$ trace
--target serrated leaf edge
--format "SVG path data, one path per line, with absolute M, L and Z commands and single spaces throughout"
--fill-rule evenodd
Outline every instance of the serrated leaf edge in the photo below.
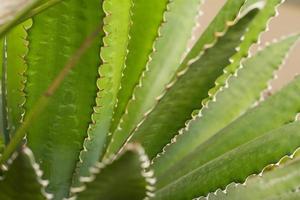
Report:
M 39 166 L 36 162 L 34 158 L 34 156 L 32 152 L 29 148 L 25 147 L 23 147 L 21 151 L 28 157 L 32 167 L 34 169 L 36 176 L 36 178 L 38 182 L 41 186 L 41 194 L 48 200 L 52 200 L 54 196 L 51 194 L 46 192 L 46 188 L 49 183 L 49 181 L 42 178 L 43 173 Z M 8 171 L 10 166 L 11 166 L 20 153 L 18 152 L 14 152 L 8 161 L 6 165 L 2 165 L 1 168 L 4 171 Z M 0 177 L 0 181 L 4 180 L 6 178 Z
M 130 104 L 136 99 L 135 96 L 135 92 L 137 87 L 142 87 L 142 81 L 145 76 L 146 72 L 149 71 L 149 64 L 151 63 L 152 59 L 152 55 L 157 51 L 156 48 L 156 44 L 159 39 L 160 38 L 162 37 L 161 30 L 163 26 L 163 25 L 167 23 L 166 16 L 167 13 L 170 12 L 170 4 L 174 1 L 172 0 L 168 0 L 165 11 L 164 10 L 162 21 L 157 31 L 157 36 L 155 40 L 152 45 L 152 51 L 148 56 L 148 60 L 142 73 L 139 79 L 138 83 L 134 88 L 132 95 L 125 108 L 125 112 L 124 113 L 121 117 L 116 129 L 116 130 L 120 130 L 123 128 L 121 127 L 124 121 L 124 116 L 127 115 L 128 115 L 128 109 Z M 106 149 L 106 154 L 110 154 L 110 153 L 109 149 Z M 122 149 L 126 146 L 127 142 L 125 142 L 121 149 Z M 113 138 L 112 138 L 110 142 L 113 142 Z M 114 134 L 110 132 L 109 135 L 110 135 Z M 120 149 L 119 153 L 121 151 Z
M 286 155 L 281 158 L 278 162 L 266 165 L 261 171 L 260 173 L 256 174 L 252 174 L 248 176 L 247 177 L 243 183 L 237 183 L 233 182 L 227 185 L 224 190 L 220 189 L 220 188 L 218 189 L 214 192 L 207 194 L 207 196 L 202 196 L 192 199 L 195 200 L 199 200 L 203 198 L 206 200 L 208 200 L 210 199 L 209 195 L 212 194 L 217 195 L 218 192 L 223 192 L 221 193 L 227 194 L 229 188 L 236 187 L 239 185 L 241 185 L 246 186 L 248 181 L 252 178 L 255 177 L 261 177 L 267 172 L 271 170 L 274 170 L 278 168 L 289 161 L 291 161 L 299 157 L 300 157 L 300 147 L 299 147 L 290 155 Z
M 146 192 L 144 200 L 147 200 L 155 196 L 154 192 L 156 188 L 155 187 L 156 179 L 154 176 L 154 172 L 150 167 L 150 161 L 143 148 L 138 144 L 134 143 L 129 143 L 131 144 L 127 144 L 123 151 L 113 155 L 108 156 L 110 157 L 104 159 L 100 162 L 99 162 L 94 166 L 90 168 L 90 173 L 91 173 L 90 177 L 80 177 L 80 181 L 83 183 L 89 183 L 93 181 L 96 177 L 96 175 L 101 173 L 101 170 L 107 167 L 120 158 L 125 152 L 130 151 L 136 152 L 139 156 L 139 160 L 141 164 L 141 175 L 144 177 L 147 184 L 145 188 Z M 87 186 L 83 185 L 79 187 L 72 187 L 70 192 L 74 194 L 75 195 L 68 199 L 69 200 L 76 200 L 77 197 L 76 194 L 85 190 Z
M 170 142 L 163 147 L 162 151 L 155 156 L 152 160 L 152 164 L 154 163 L 156 159 L 158 159 L 168 151 L 168 147 L 174 144 L 178 140 L 180 136 L 188 132 L 190 124 L 194 121 L 198 120 L 204 116 L 202 114 L 204 109 L 209 109 L 209 104 L 212 102 L 216 102 L 218 93 L 222 92 L 225 89 L 229 87 L 228 81 L 232 76 L 237 77 L 238 75 L 238 71 L 242 69 L 243 67 L 243 61 L 246 59 L 251 57 L 250 50 L 251 46 L 248 51 L 247 55 L 243 55 L 243 58 L 239 60 L 240 64 L 239 67 L 234 70 L 236 71 L 231 72 L 227 70 L 227 66 L 223 71 L 223 74 L 217 78 L 215 82 L 215 86 L 209 90 L 208 95 L 208 97 L 202 100 L 202 108 L 194 114 L 192 112 L 191 119 L 187 121 L 186 120 L 185 127 L 178 131 L 178 134 L 173 137 Z M 270 22 L 274 16 L 269 19 L 265 29 L 261 31 L 256 41 L 253 41 L 252 45 L 257 44 L 261 44 L 260 38 L 265 31 L 268 31 Z M 272 80 L 276 78 L 276 72 L 274 72 L 274 76 L 268 81 L 266 89 L 269 90 L 270 86 Z M 260 95 L 259 100 L 260 102 L 263 98 L 261 97 L 264 96 L 265 90 L 263 90 Z M 227 65 L 229 66 L 233 63 L 235 62 L 231 57 L 229 60 L 231 64 Z M 221 78 L 225 76 L 226 78 L 225 82 L 220 82 Z M 278 16 L 278 7 L 280 4 L 276 7 L 276 12 L 275 16 Z M 244 15 L 240 12 L 237 18 L 239 18 L 243 16 Z M 240 47 L 242 44 L 241 42 L 240 46 L 236 48 L 237 52 L 240 51 Z M 242 37 L 241 39 L 242 41 L 246 38 Z M 268 44 L 267 42 L 266 46 L 270 45 L 270 43 Z M 262 51 L 261 47 L 258 51 Z M 258 104 L 256 103 L 255 102 L 254 106 Z M 286 0 L 282 0 L 283 3 Z M 276 70 L 277 72 L 280 68 Z M 258 7 L 260 6 L 258 3 Z M 216 89 L 217 87 L 217 90 L 213 90 Z M 277 41 L 272 41 L 275 42 Z

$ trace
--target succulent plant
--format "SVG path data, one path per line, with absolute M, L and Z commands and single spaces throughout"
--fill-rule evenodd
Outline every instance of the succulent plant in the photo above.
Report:
M 283 37 L 265 45 L 259 43 L 260 36 L 267 28 L 270 19 L 276 15 L 281 0 L 228 0 L 199 38 L 195 35 L 204 0 L 2 0 L 0 5 L 1 89 L 1 115 L 0 200 L 44 200 L 48 199 L 97 200 L 138 200 L 143 199 L 162 200 L 211 199 L 239 200 L 244 199 L 299 199 L 300 173 L 299 169 L 300 125 L 298 118 L 300 107 L 300 77 L 296 78 L 277 92 L 270 92 L 270 82 L 299 38 L 299 33 Z M 258 43 L 262 47 L 251 56 L 251 47 Z

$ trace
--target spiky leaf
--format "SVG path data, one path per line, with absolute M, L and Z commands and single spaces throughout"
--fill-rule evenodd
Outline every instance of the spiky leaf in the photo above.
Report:
M 24 149 L 19 153 L 15 153 L 9 162 L 8 171 L 5 171 L 0 180 L 0 200 L 15 200 L 19 199 L 26 200 L 43 200 L 50 199 L 51 195 L 45 193 L 44 188 L 46 182 L 41 180 L 40 177 L 41 171 L 39 171 L 38 167 L 34 160 L 32 153 L 29 149 Z
M 249 24 L 257 13 L 257 10 L 253 10 L 236 24 L 230 28 L 227 33 L 223 33 L 224 37 L 216 38 L 217 42 L 213 47 L 206 50 L 200 58 L 189 66 L 185 71 L 183 75 L 178 75 L 178 77 L 166 92 L 166 93 L 158 103 L 153 111 L 147 116 L 143 122 L 134 133 L 133 140 L 142 143 L 148 155 L 152 158 L 165 146 L 178 131 L 179 129 L 184 127 L 186 122 L 190 117 L 193 110 L 202 108 L 201 102 L 207 95 L 208 91 L 214 84 L 215 79 L 223 73 L 223 69 L 230 63 L 229 58 L 236 53 L 235 49 L 241 42 L 241 38 L 246 31 Z
M 134 88 L 138 83 L 140 75 L 144 69 L 148 59 L 148 57 L 152 50 L 154 40 L 158 35 L 158 29 L 161 24 L 163 20 L 164 12 L 167 6 L 168 0 L 152 0 L 150 4 L 148 0 L 133 0 L 132 3 L 133 5 L 131 13 L 132 13 L 132 25 L 129 33 L 130 38 L 128 46 L 128 52 L 126 60 L 126 67 L 124 68 L 120 90 L 118 94 L 118 102 L 113 118 L 113 122 L 111 127 L 111 131 L 114 131 L 118 123 L 120 118 L 124 113 L 127 103 L 130 98 Z
M 49 179 L 50 183 L 47 190 L 55 194 L 55 199 L 60 199 L 67 196 L 69 192 L 69 188 L 71 184 L 73 171 L 78 160 L 83 141 L 86 136 L 86 131 L 91 120 L 90 116 L 93 110 L 97 88 L 96 83 L 98 76 L 98 71 L 100 60 L 99 56 L 100 48 L 100 38 L 99 36 L 62 84 L 51 100 L 41 116 L 28 128 L 28 133 L 27 138 L 29 147 L 33 150 L 37 160 L 45 174 L 44 177 Z M 33 108 L 37 100 L 46 90 L 52 81 L 85 39 L 100 26 L 101 16 L 101 6 L 98 0 L 87 1 L 83 0 L 67 0 L 33 18 L 33 25 L 29 32 L 30 50 L 26 59 L 28 60 L 27 81 L 25 91 L 27 98 L 25 106 L 27 113 Z
M 160 34 L 155 42 L 153 51 L 140 78 L 139 83 L 133 91 L 132 98 L 129 102 L 126 110 L 116 130 L 113 134 L 112 139 L 107 151 L 106 156 L 116 152 L 120 149 L 127 139 L 134 128 L 142 119 L 145 113 L 155 105 L 156 101 L 156 97 L 162 93 L 166 85 L 172 78 L 175 72 L 179 66 L 182 58 L 186 51 L 189 39 L 195 23 L 195 19 L 199 11 L 199 5 L 203 0 L 188 0 L 184 1 L 180 0 L 175 0 L 170 2 L 164 17 L 165 22 L 162 25 L 160 29 Z
M 268 87 L 267 81 L 273 76 L 274 71 L 280 66 L 292 45 L 299 39 L 299 35 L 294 35 L 264 48 L 264 49 L 252 57 L 244 61 L 235 75 L 230 77 L 226 82 L 226 86 L 222 88 L 218 92 L 213 98 L 215 100 L 209 102 L 199 113 L 176 138 L 176 142 L 165 148 L 165 152 L 160 155 L 154 162 L 154 167 L 158 176 L 167 171 L 172 165 L 192 152 L 198 146 L 241 115 L 260 98 L 262 90 Z
M 73 188 L 73 192 L 75 192 L 75 199 L 80 200 L 90 200 L 103 199 L 110 200 L 125 199 L 138 200 L 142 199 L 148 195 L 152 194 L 150 190 L 154 188 L 153 183 L 154 179 L 152 178 L 153 172 L 148 169 L 150 162 L 141 147 L 136 145 L 128 145 L 126 151 L 117 157 L 110 160 L 104 160 L 103 163 L 99 163 L 94 167 L 90 170 L 93 172 L 91 177 L 87 177 L 80 179 L 86 183 L 85 186 L 78 188 Z
M 281 163 L 281 161 L 278 165 L 271 166 L 265 170 L 262 174 L 249 177 L 243 185 L 239 184 L 230 184 L 226 190 L 226 194 L 220 190 L 215 193 L 210 193 L 206 199 L 213 200 L 234 200 L 243 199 L 247 200 L 254 199 L 293 199 L 294 193 L 300 193 L 298 192 L 300 173 L 299 169 L 300 163 L 299 158 L 291 158 L 294 160 L 290 160 L 286 163 Z M 198 200 L 203 200 L 206 198 L 201 198 Z
M 272 131 L 245 144 L 236 148 L 204 165 L 197 168 L 186 175 L 158 190 L 155 197 L 152 199 L 162 199 L 166 200 L 177 199 L 179 200 L 195 198 L 199 196 L 203 196 L 218 189 L 224 189 L 229 183 L 234 182 L 239 183 L 244 182 L 248 175 L 260 173 L 265 166 L 276 162 L 286 155 L 292 154 L 300 145 L 300 122 L 295 122 Z
M 211 137 L 182 159 L 175 164 L 174 164 L 172 168 L 167 170 L 167 172 L 163 176 L 159 177 L 158 187 L 161 187 L 199 167 L 204 165 L 210 161 L 237 147 L 250 141 L 274 129 L 278 128 L 287 123 L 294 120 L 297 113 L 300 109 L 300 97 L 297 92 L 300 88 L 300 77 L 299 77 L 276 94 L 270 97 L 258 106 L 250 110 L 232 123 L 227 126 Z M 261 119 L 265 119 L 269 116 L 272 116 L 272 120 L 258 120 Z M 185 165 L 188 161 L 189 165 Z
M 97 82 L 97 84 L 99 91 L 96 100 L 96 107 L 94 108 L 94 112 L 92 116 L 93 124 L 89 127 L 88 136 L 84 143 L 84 150 L 81 154 L 81 160 L 79 164 L 79 169 L 78 176 L 89 176 L 89 172 L 88 169 L 97 162 L 102 155 L 106 144 L 113 114 L 114 107 L 117 102 L 117 94 L 119 90 L 122 72 L 124 67 L 125 58 L 127 53 L 127 46 L 129 38 L 130 17 L 131 1 L 129 0 L 124 0 L 120 2 L 119 0 L 105 0 L 103 3 L 103 8 L 106 14 L 104 21 L 104 30 L 106 35 L 103 39 L 104 45 L 101 50 L 101 54 L 100 55 L 103 63 L 100 67 L 99 74 L 100 72 L 100 77 Z

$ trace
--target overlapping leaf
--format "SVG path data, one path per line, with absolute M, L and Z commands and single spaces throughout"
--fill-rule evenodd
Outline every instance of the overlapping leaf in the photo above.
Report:
M 214 84 L 215 79 L 223 73 L 223 69 L 230 63 L 229 58 L 236 53 L 235 49 L 242 41 L 241 39 L 246 31 L 249 24 L 254 18 L 257 13 L 257 10 L 253 10 L 236 24 L 230 28 L 227 33 L 223 33 L 224 37 L 216 38 L 218 40 L 214 46 L 206 50 L 200 58 L 189 66 L 184 74 L 178 77 L 178 80 L 172 85 L 170 87 L 166 93 L 158 103 L 154 110 L 152 111 L 138 128 L 132 140 L 141 142 L 145 149 L 148 155 L 152 158 L 167 144 L 178 131 L 179 129 L 184 127 L 186 122 L 190 117 L 193 110 L 202 108 L 201 102 L 207 95 L 208 91 Z
M 119 122 L 120 117 L 123 115 L 127 104 L 130 98 L 134 88 L 137 85 L 142 72 L 145 68 L 145 66 L 148 60 L 148 57 L 151 52 L 153 47 L 153 43 L 155 39 L 158 35 L 159 27 L 163 21 L 164 12 L 169 2 L 168 0 L 152 0 L 150 4 L 148 0 L 133 0 L 132 15 L 132 25 L 129 33 L 130 38 L 128 46 L 128 52 L 126 60 L 126 67 L 124 68 L 121 85 L 121 88 L 118 94 L 118 102 L 113 118 L 113 122 L 111 127 L 111 131 L 114 131 Z
M 39 171 L 38 166 L 35 162 L 32 154 L 29 149 L 24 149 L 19 153 L 15 153 L 9 162 L 8 171 L 4 171 L 4 173 L 0 180 L 0 200 L 15 200 L 19 199 L 26 200 L 42 200 L 51 199 L 52 195 L 44 193 L 44 187 L 47 183 L 46 181 L 42 181 L 40 176 L 42 171 Z
M 268 80 L 272 77 L 274 72 L 281 64 L 286 56 L 288 51 L 299 38 L 299 35 L 294 35 L 282 40 L 267 47 L 252 57 L 246 60 L 242 63 L 241 68 L 237 71 L 235 76 L 231 76 L 227 81 L 226 86 L 219 91 L 214 98 L 214 101 L 210 101 L 200 112 L 200 113 L 195 119 L 191 120 L 186 129 L 182 130 L 181 134 L 176 139 L 175 143 L 167 147 L 164 153 L 154 161 L 154 167 L 158 176 L 168 171 L 168 170 L 172 165 L 192 152 L 195 148 L 208 139 L 217 132 L 228 125 L 232 121 L 242 114 L 260 98 L 262 89 L 269 87 L 267 85 Z M 298 110 L 294 110 L 292 113 L 296 112 Z
M 195 19 L 199 11 L 199 5 L 203 0 L 188 0 L 184 1 L 180 0 L 174 0 L 169 3 L 167 12 L 165 14 L 165 21 L 160 29 L 160 35 L 157 39 L 154 45 L 154 50 L 150 57 L 145 69 L 139 81 L 139 85 L 133 90 L 132 98 L 129 102 L 126 110 L 116 130 L 113 134 L 112 139 L 107 151 L 106 156 L 116 152 L 119 150 L 128 138 L 130 134 L 138 123 L 143 119 L 144 114 L 156 104 L 156 97 L 162 93 L 166 85 L 172 78 L 175 72 L 178 68 L 181 62 L 182 56 L 185 54 L 191 33 L 195 24 Z
M 94 200 L 98 199 L 113 200 L 122 199 L 139 200 L 144 198 L 149 195 L 152 196 L 154 187 L 155 179 L 153 179 L 153 172 L 148 169 L 150 162 L 141 147 L 137 145 L 129 145 L 124 153 L 120 155 L 112 160 L 104 160 L 103 163 L 99 163 L 94 167 L 90 170 L 93 172 L 91 177 L 87 177 L 80 179 L 86 183 L 85 186 L 78 188 L 74 188 L 72 189 L 75 194 L 74 199 L 81 200 Z
M 300 88 L 300 77 L 299 77 L 276 94 L 270 97 L 258 106 L 250 110 L 225 128 L 220 131 L 199 146 L 193 151 L 170 168 L 164 175 L 159 177 L 158 187 L 162 187 L 167 184 L 187 174 L 191 171 L 201 166 L 231 150 L 256 138 L 263 135 L 267 132 L 280 127 L 288 122 L 293 121 L 297 113 L 300 109 L 300 97 L 297 92 Z M 259 120 L 261 119 L 265 119 L 270 116 L 272 116 L 272 120 Z M 189 165 L 185 165 L 188 161 Z
M 103 2 L 103 8 L 106 14 L 104 21 L 104 30 L 106 35 L 103 40 L 104 46 L 101 50 L 101 58 L 103 63 L 100 67 L 99 74 L 100 72 L 100 79 L 98 79 L 97 83 L 99 91 L 96 100 L 96 107 L 94 108 L 94 112 L 92 116 L 93 124 L 89 127 L 88 136 L 84 143 L 84 150 L 81 154 L 81 160 L 79 164 L 79 169 L 78 176 L 89 176 L 89 172 L 88 169 L 97 162 L 102 155 L 107 139 L 111 123 L 111 119 L 113 115 L 113 111 L 114 107 L 117 102 L 117 95 L 120 86 L 121 76 L 124 66 L 125 59 L 127 52 L 126 50 L 129 38 L 130 18 L 131 0 L 125 0 L 121 2 L 117 0 L 111 1 L 107 0 Z
M 243 199 L 247 200 L 254 199 L 294 199 L 294 197 L 300 197 L 295 194 L 299 193 L 299 180 L 300 176 L 299 165 L 300 165 L 299 158 L 293 158 L 293 156 L 291 161 L 289 158 L 283 159 L 286 160 L 279 163 L 278 162 L 278 166 L 270 166 L 268 170 L 268 168 L 260 175 L 253 176 L 248 178 L 246 182 L 242 185 L 240 184 L 236 185 L 232 184 L 226 188 L 226 194 L 220 190 L 215 193 L 212 193 L 207 196 L 209 198 L 199 198 L 199 200 L 209 199 L 210 200 L 215 200 L 219 199 L 226 200 L 234 200 Z M 288 159 L 290 161 L 285 161 Z
M 13 28 L 6 36 L 6 59 L 5 66 L 6 70 L 5 79 L 5 90 L 7 105 L 7 111 L 8 125 L 7 129 L 8 133 L 12 136 L 19 126 L 22 120 L 22 117 L 24 113 L 24 108 L 22 107 L 25 101 L 25 95 L 23 91 L 26 79 L 23 75 L 27 68 L 26 62 L 24 58 L 28 51 L 27 45 L 28 47 L 27 34 L 26 30 L 30 27 L 32 21 L 27 21 Z
M 86 131 L 91 120 L 90 118 L 95 102 L 95 95 L 97 91 L 96 83 L 98 76 L 98 70 L 100 63 L 99 53 L 101 40 L 99 35 L 98 39 L 88 50 L 60 87 L 41 116 L 28 128 L 28 133 L 27 138 L 29 147 L 33 150 L 37 160 L 45 174 L 43 175 L 51 182 L 46 190 L 54 193 L 56 199 L 60 199 L 68 195 L 74 169 L 79 157 L 79 153 L 82 148 L 83 141 L 86 136 Z M 28 60 L 27 81 L 25 90 L 27 97 L 25 107 L 28 112 L 33 108 L 36 102 L 59 72 L 85 39 L 100 26 L 101 16 L 101 6 L 98 0 L 89 1 L 79 0 L 74 1 L 65 1 L 33 18 L 33 25 L 29 32 L 30 50 L 26 59 Z
M 252 174 L 257 174 L 261 172 L 265 166 L 276 162 L 286 155 L 291 155 L 300 145 L 300 122 L 295 122 L 272 131 L 245 144 L 234 149 L 204 165 L 200 166 L 179 179 L 158 190 L 155 197 L 152 199 L 162 199 L 167 200 L 175 199 L 179 200 L 195 198 L 199 196 L 205 196 L 210 192 L 216 191 L 219 188 L 224 189 L 230 182 L 243 183 L 248 176 Z

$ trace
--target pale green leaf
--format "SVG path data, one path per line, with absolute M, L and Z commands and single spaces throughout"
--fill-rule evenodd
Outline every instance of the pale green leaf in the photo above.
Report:
M 185 157 L 201 144 L 207 140 L 217 132 L 226 126 L 241 115 L 261 97 L 261 91 L 269 86 L 267 82 L 273 77 L 274 70 L 278 69 L 293 44 L 299 39 L 299 35 L 294 35 L 268 46 L 252 57 L 244 61 L 234 76 L 232 76 L 225 82 L 227 82 L 226 86 L 222 87 L 218 93 L 213 97 L 214 101 L 209 101 L 207 105 L 191 120 L 185 129 L 176 138 L 175 143 L 170 145 L 164 149 L 165 151 L 154 160 L 154 167 L 158 176 L 168 171 L 168 169 L 181 159 Z
M 186 70 L 184 74 L 179 76 L 166 92 L 164 96 L 160 99 L 155 108 L 145 119 L 141 125 L 137 129 L 134 133 L 133 141 L 141 142 L 150 158 L 152 158 L 177 134 L 178 130 L 184 127 L 186 121 L 190 119 L 193 110 L 202 108 L 201 102 L 207 95 L 208 91 L 214 84 L 215 79 L 221 75 L 225 67 L 230 64 L 229 58 L 236 53 L 235 48 L 242 42 L 241 38 L 245 33 L 249 24 L 254 18 L 258 11 L 255 9 L 243 18 L 236 24 L 230 27 L 228 31 L 218 38 L 214 46 L 204 51 L 202 56 L 190 65 Z
M 300 88 L 300 76 L 298 78 L 285 87 L 281 91 L 270 97 L 259 105 L 253 108 L 224 128 L 199 145 L 191 153 L 187 154 L 184 158 L 177 162 L 161 176 L 157 177 L 159 178 L 158 187 L 161 187 L 185 175 L 191 171 L 201 166 L 231 150 L 256 138 L 293 120 L 300 109 L 300 97 L 297 92 Z M 273 120 L 261 120 L 264 119 L 268 119 L 271 115 Z M 189 165 L 185 165 L 188 161 Z
M 174 199 L 178 200 L 191 199 L 200 196 L 205 196 L 209 193 L 217 190 L 218 189 L 224 189 L 230 182 L 243 183 L 248 176 L 252 174 L 257 174 L 261 172 L 265 166 L 278 162 L 283 157 L 286 155 L 291 155 L 300 145 L 300 122 L 295 122 L 272 131 L 232 150 L 208 163 L 197 168 L 173 182 L 158 190 L 154 199 L 172 200 Z
M 261 175 L 257 175 L 249 177 L 243 185 L 239 184 L 238 185 L 230 184 L 226 189 L 226 194 L 220 190 L 215 193 L 208 194 L 208 200 L 237 200 L 244 199 L 242 200 L 263 199 L 269 200 L 282 199 L 287 199 L 291 200 L 294 193 L 299 193 L 299 186 L 300 172 L 299 168 L 300 166 L 300 162 L 299 158 L 294 158 L 286 163 L 280 163 L 279 166 L 270 166 L 270 169 L 267 168 Z M 200 200 L 206 199 L 204 197 L 199 199 Z
M 166 84 L 168 84 L 181 63 L 182 58 L 186 52 L 187 47 L 195 22 L 196 17 L 199 11 L 199 6 L 202 2 L 202 0 L 174 0 L 169 3 L 168 9 L 165 14 L 164 22 L 160 29 L 160 34 L 155 42 L 154 47 L 155 51 L 151 55 L 144 71 L 139 81 L 139 85 L 137 85 L 133 92 L 132 97 L 127 106 L 127 108 L 116 130 L 113 134 L 111 142 L 106 153 L 107 156 L 118 151 L 128 138 L 133 130 L 143 118 L 144 114 L 156 104 L 156 98 L 164 91 Z
M 137 85 L 142 72 L 145 68 L 145 66 L 148 60 L 148 57 L 151 52 L 153 47 L 153 43 L 155 39 L 158 35 L 158 29 L 161 24 L 163 20 L 164 11 L 166 10 L 166 6 L 169 1 L 167 0 L 151 0 L 150 4 L 148 0 L 133 0 L 132 15 L 132 24 L 129 36 L 130 36 L 128 47 L 128 52 L 126 60 L 126 67 L 124 68 L 121 85 L 121 88 L 118 94 L 118 102 L 113 118 L 113 122 L 111 127 L 111 131 L 114 131 L 119 122 L 120 117 L 124 114 L 126 106 L 128 102 L 131 97 L 134 87 Z
M 79 164 L 79 173 L 75 176 L 89 176 L 89 168 L 97 162 L 102 155 L 106 144 L 113 114 L 114 107 L 117 102 L 117 95 L 120 85 L 122 72 L 124 67 L 125 58 L 127 53 L 127 46 L 129 38 L 130 17 L 131 1 L 129 0 L 124 0 L 120 2 L 119 0 L 105 0 L 103 3 L 103 8 L 106 14 L 104 21 L 104 30 L 106 35 L 103 39 L 104 47 L 102 47 L 100 55 L 103 63 L 100 67 L 100 77 L 97 82 L 99 91 L 96 100 L 96 106 L 92 115 L 93 123 L 89 128 L 88 133 L 88 138 L 85 140 L 84 145 L 85 149 L 81 154 L 81 160 Z

